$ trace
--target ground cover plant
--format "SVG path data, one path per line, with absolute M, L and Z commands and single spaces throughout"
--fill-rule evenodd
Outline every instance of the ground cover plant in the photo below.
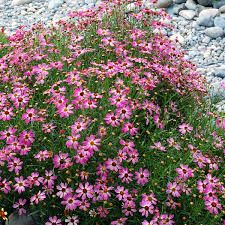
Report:
M 45 28 L 40 24 L 35 25 L 32 30 L 20 29 L 1 46 L 0 73 L 0 209 L 0 218 L 5 220 L 10 213 L 16 212 L 20 215 L 24 214 L 37 213 L 39 217 L 38 222 L 43 225 L 109 224 L 113 225 L 126 224 L 158 225 L 187 224 L 223 224 L 225 196 L 224 179 L 224 136 L 225 122 L 224 115 L 218 115 L 210 111 L 205 105 L 205 97 L 207 93 L 204 80 L 195 70 L 195 66 L 184 58 L 184 53 L 179 49 L 161 32 L 164 27 L 170 27 L 162 22 L 168 17 L 164 11 L 146 8 L 141 1 L 135 1 L 135 9 L 129 13 L 126 6 L 132 1 L 103 1 L 100 7 L 84 11 L 72 12 L 70 21 L 61 21 L 57 27 Z

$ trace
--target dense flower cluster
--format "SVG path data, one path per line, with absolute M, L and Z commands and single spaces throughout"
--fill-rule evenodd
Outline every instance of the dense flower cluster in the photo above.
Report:
M 52 225 L 101 224 L 120 225 L 118 224 L 170 225 L 187 221 L 191 224 L 195 223 L 197 217 L 214 223 L 222 221 L 225 192 L 223 181 L 223 155 L 225 141 L 220 131 L 224 128 L 224 118 L 217 118 L 216 122 L 219 132 L 207 130 L 209 139 L 204 138 L 206 131 L 197 124 L 199 114 L 193 119 L 187 115 L 187 103 L 199 104 L 206 91 L 203 79 L 194 69 L 194 64 L 184 59 L 184 53 L 176 48 L 160 30 L 166 25 L 161 21 L 167 17 L 165 11 L 150 9 L 144 6 L 141 0 L 135 1 L 136 9 L 129 13 L 124 13 L 126 6 L 130 1 L 115 0 L 104 2 L 97 8 L 70 13 L 71 21 L 61 21 L 57 28 L 45 29 L 39 24 L 28 31 L 21 29 L 9 38 L 9 43 L 3 46 L 8 48 L 8 53 L 0 59 L 0 194 L 1 203 L 8 212 L 17 211 L 19 215 L 38 210 L 40 217 L 40 224 Z

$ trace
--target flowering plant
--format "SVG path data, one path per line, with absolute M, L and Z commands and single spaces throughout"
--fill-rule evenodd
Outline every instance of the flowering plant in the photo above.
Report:
M 19 29 L 16 33 L 8 38 L 9 43 L 2 46 L 9 50 L 0 60 L 0 185 L 1 203 L 8 212 L 16 211 L 20 215 L 38 211 L 41 225 L 109 224 L 113 225 L 126 224 L 141 224 L 168 225 L 185 223 L 192 224 L 204 221 L 214 224 L 222 223 L 225 191 L 223 183 L 224 176 L 223 159 L 224 139 L 222 135 L 221 122 L 217 121 L 218 128 L 214 131 L 207 121 L 214 121 L 214 114 L 206 114 L 204 110 L 195 105 L 202 104 L 206 89 L 202 77 L 196 72 L 193 64 L 184 58 L 184 52 L 177 49 L 174 45 L 161 31 L 166 25 L 161 21 L 168 17 L 164 11 L 147 8 L 141 0 L 135 1 L 135 10 L 126 14 L 126 7 L 131 1 L 116 0 L 104 2 L 97 8 L 70 13 L 71 20 L 58 22 L 58 27 L 46 28 L 39 24 L 34 26 L 32 30 Z

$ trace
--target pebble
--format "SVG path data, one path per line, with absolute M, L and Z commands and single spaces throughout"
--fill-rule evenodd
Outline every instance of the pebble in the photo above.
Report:
M 194 0 L 187 0 L 185 4 L 185 7 L 190 10 L 196 10 L 197 9 L 197 5 Z
M 205 31 L 205 34 L 210 37 L 213 38 L 223 37 L 224 35 L 224 30 L 220 27 L 209 27 L 211 28 L 207 28 Z
M 215 17 L 214 20 L 214 25 L 218 27 L 225 28 L 225 18 L 223 17 Z
M 196 13 L 194 10 L 181 10 L 179 13 L 179 15 L 183 17 L 188 20 L 191 20 L 195 17 Z
M 156 6 L 159 8 L 166 8 L 170 6 L 173 2 L 172 0 L 158 0 Z
M 219 10 L 217 9 L 209 8 L 211 9 L 206 9 L 202 10 L 199 14 L 199 16 L 197 20 L 197 22 L 200 26 L 211 27 L 215 24 L 214 23 L 213 19 L 219 12 Z
M 17 6 L 30 3 L 33 1 L 31 0 L 13 0 L 12 3 L 13 6 Z

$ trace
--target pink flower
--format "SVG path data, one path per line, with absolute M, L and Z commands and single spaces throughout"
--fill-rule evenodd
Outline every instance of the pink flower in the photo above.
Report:
M 32 122 L 36 120 L 37 118 L 37 111 L 35 109 L 31 108 L 29 109 L 28 109 L 25 111 L 27 112 L 22 115 L 22 120 L 25 120 L 25 123 L 28 124 L 30 122 Z
M 39 191 L 39 192 L 30 198 L 30 202 L 33 203 L 37 204 L 42 201 L 46 198 L 46 196 L 44 192 Z
M 170 181 L 167 185 L 167 189 L 166 193 L 168 194 L 172 194 L 172 196 L 176 197 L 180 197 L 181 188 L 180 185 L 179 185 L 175 182 L 171 183 Z
M 95 135 L 90 135 L 92 136 L 87 137 L 85 141 L 83 143 L 83 148 L 91 151 L 97 151 L 99 150 L 100 142 L 101 140 L 96 138 Z
M 192 127 L 188 124 L 184 123 L 180 125 L 179 126 L 179 132 L 182 134 L 190 133 L 193 129 L 193 127 Z
M 15 177 L 16 184 L 13 186 L 15 191 L 16 191 L 20 194 L 23 192 L 25 192 L 25 188 L 29 186 L 28 185 L 27 180 L 24 180 L 23 176 L 19 176 L 21 177 Z
M 26 205 L 27 200 L 26 199 L 22 199 L 20 198 L 15 204 L 14 202 L 13 208 L 18 209 L 18 213 L 19 215 L 26 214 L 26 210 L 24 208 L 25 203 Z
M 130 123 L 124 123 L 124 124 L 121 130 L 122 132 L 127 133 L 127 132 L 130 133 L 131 136 L 133 136 L 137 134 L 138 132 L 138 128 L 136 128 L 135 129 L 134 124 Z
M 13 115 L 14 117 L 13 108 L 12 107 L 8 108 L 7 107 L 3 108 L 0 112 L 0 120 L 7 121 L 9 121 L 10 120 Z
M 49 217 L 49 221 L 44 224 L 46 225 L 62 225 L 61 220 L 62 219 L 58 219 L 55 215 L 54 217 Z
M 109 224 L 112 225 L 124 225 L 127 220 L 127 218 L 121 218 L 115 221 L 113 221 Z
M 151 149 L 155 149 L 159 150 L 163 152 L 166 152 L 167 151 L 165 147 L 163 146 L 162 146 L 161 142 L 154 142 L 154 146 L 150 146 Z
M 139 211 L 142 215 L 143 216 L 147 217 L 150 215 L 148 214 L 153 214 L 154 212 L 154 207 L 151 203 L 151 202 L 143 200 L 140 202 L 141 209 L 140 207 Z
M 126 189 L 122 186 L 117 186 L 117 188 L 115 190 L 116 194 L 117 192 L 116 198 L 121 201 L 122 200 L 124 200 L 124 196 L 128 195 L 128 189 Z
M 215 214 L 215 215 L 219 214 L 219 210 L 222 210 L 222 207 L 217 197 L 207 197 L 205 200 L 205 204 L 206 208 L 211 214 Z
M 76 209 L 76 208 L 80 206 L 80 201 L 76 199 L 76 196 L 71 194 L 72 193 L 68 194 L 64 197 L 64 199 L 61 203 L 63 204 L 61 205 L 66 205 L 65 209 L 67 210 L 71 210 L 72 211 Z
M 179 169 L 178 167 L 176 170 L 176 171 L 179 175 L 179 178 L 184 180 L 184 181 L 191 177 L 194 177 L 193 170 L 191 169 L 186 165 L 181 164 Z
M 71 158 L 69 158 L 69 154 L 67 153 L 65 153 L 59 152 L 59 154 L 54 156 L 53 160 L 54 168 L 59 168 L 61 170 L 71 167 L 74 164 L 71 162 Z
M 143 170 L 143 168 L 140 168 L 138 172 L 136 170 L 135 175 L 135 177 L 137 181 L 137 183 L 141 185 L 145 185 L 148 181 L 149 176 L 150 174 L 148 170 L 146 169 Z
M 68 216 L 65 220 L 65 221 L 67 224 L 68 225 L 78 225 L 79 223 L 79 221 L 78 216 Z
M 61 118 L 68 118 L 72 113 L 73 115 L 73 106 L 71 104 L 67 106 L 64 104 L 63 104 L 59 106 L 57 112 L 57 114 L 59 114 Z
M 60 183 L 57 187 L 56 185 L 56 189 L 59 191 L 55 194 L 60 198 L 63 198 L 67 195 L 72 193 L 72 188 L 68 187 L 69 186 L 65 183 Z
M 76 134 L 78 135 L 68 136 L 67 139 L 66 146 L 71 149 L 75 149 L 76 150 L 78 148 L 79 144 L 78 139 L 80 138 L 80 134 Z
M 124 216 L 133 216 L 136 211 L 137 211 L 135 207 L 135 203 L 132 201 L 127 202 L 127 200 L 122 207 L 123 208 L 122 212 L 126 215 Z
M 131 182 L 132 180 L 133 174 L 129 172 L 128 168 L 120 168 L 119 171 L 119 177 L 122 181 L 123 182 L 127 183 L 127 184 Z
M 87 198 L 92 198 L 93 196 L 93 186 L 91 185 L 87 182 L 88 183 L 82 184 L 81 182 L 76 190 L 77 196 L 82 198 L 82 200 L 85 200 Z
M 105 118 L 106 125 L 107 124 L 108 124 L 114 127 L 116 127 L 120 125 L 120 120 L 118 116 L 113 113 L 108 113 Z

